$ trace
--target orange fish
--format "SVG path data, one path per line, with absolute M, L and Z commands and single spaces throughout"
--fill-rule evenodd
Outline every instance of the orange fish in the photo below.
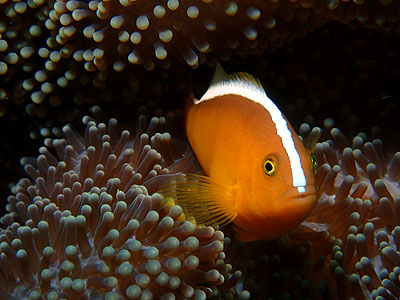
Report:
M 186 213 L 195 217 L 198 223 L 214 226 L 221 226 L 233 221 L 237 238 L 243 241 L 252 241 L 262 239 L 273 239 L 281 236 L 298 226 L 308 215 L 316 204 L 316 186 L 314 174 L 316 161 L 311 152 L 319 137 L 303 143 L 276 105 L 268 98 L 260 82 L 247 73 L 239 73 L 228 76 L 218 65 L 216 73 L 209 88 L 200 100 L 194 99 L 187 110 L 186 121 L 186 132 L 191 146 L 206 175 L 185 174 L 180 176 L 161 190 L 165 197 L 173 197 L 184 209 Z

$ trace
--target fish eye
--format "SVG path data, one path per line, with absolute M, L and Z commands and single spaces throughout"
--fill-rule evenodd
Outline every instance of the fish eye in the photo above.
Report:
M 271 159 L 269 158 L 265 158 L 263 162 L 263 170 L 265 174 L 269 176 L 273 176 L 276 173 L 277 169 L 276 163 Z
M 318 165 L 317 160 L 314 154 L 310 154 L 310 160 L 312 169 L 315 171 L 317 166 Z

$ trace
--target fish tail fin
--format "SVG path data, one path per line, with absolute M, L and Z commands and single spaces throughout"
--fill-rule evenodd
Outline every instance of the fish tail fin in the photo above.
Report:
M 213 181 L 209 177 L 193 174 L 177 174 L 171 181 L 161 187 L 159 191 L 166 200 L 173 199 L 175 203 L 181 206 L 185 214 L 189 217 L 195 217 L 196 223 L 208 226 L 223 226 L 231 222 L 236 216 L 233 195 L 230 188 L 219 184 Z

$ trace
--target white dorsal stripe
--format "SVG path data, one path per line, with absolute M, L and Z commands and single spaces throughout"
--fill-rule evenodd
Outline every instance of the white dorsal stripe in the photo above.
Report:
M 292 173 L 293 182 L 293 186 L 298 187 L 306 186 L 306 181 L 304 172 L 302 168 L 299 154 L 295 146 L 292 134 L 289 129 L 286 121 L 278 108 L 271 99 L 269 99 L 264 90 L 251 82 L 246 80 L 236 79 L 222 82 L 209 86 L 210 87 L 200 100 L 194 100 L 194 103 L 197 104 L 217 97 L 231 94 L 238 95 L 260 104 L 265 108 L 270 115 L 276 129 L 278 135 L 281 139 L 283 147 L 288 155 Z M 304 189 L 299 189 L 300 193 Z

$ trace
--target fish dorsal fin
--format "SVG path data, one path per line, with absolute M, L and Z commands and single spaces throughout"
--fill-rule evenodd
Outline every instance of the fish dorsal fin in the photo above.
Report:
M 266 97 L 265 91 L 262 86 L 261 82 L 250 74 L 244 72 L 240 72 L 227 75 L 227 74 L 218 62 L 216 68 L 213 78 L 209 87 L 205 94 L 201 98 L 200 100 L 195 100 L 194 103 L 196 104 L 204 101 L 209 100 L 217 96 L 225 95 L 231 93 L 241 95 L 248 98 L 249 90 L 251 95 L 252 95 L 251 100 L 257 99 L 257 95 L 261 95 L 261 97 Z
M 216 67 L 212 80 L 210 84 L 210 87 L 216 85 L 229 81 L 229 77 L 218 61 Z
M 210 87 L 226 83 L 233 81 L 242 82 L 252 85 L 256 86 L 262 90 L 264 90 L 260 81 L 254 77 L 250 74 L 245 72 L 241 72 L 233 73 L 228 75 L 223 68 L 220 63 L 217 63 L 214 75 L 210 85 Z
M 314 127 L 306 138 L 303 139 L 303 143 L 306 149 L 314 153 L 315 147 L 322 133 L 322 129 L 321 129 L 318 127 Z
M 236 73 L 235 73 L 228 75 L 228 79 L 232 81 L 236 81 L 245 83 L 246 84 L 251 85 L 257 88 L 258 88 L 264 92 L 264 89 L 260 81 L 256 78 L 250 74 L 245 72 L 238 72 Z
M 182 207 L 186 215 L 195 218 L 197 223 L 209 226 L 223 226 L 231 222 L 237 215 L 234 209 L 235 205 L 232 193 L 229 188 L 221 185 L 213 181 L 208 177 L 194 174 L 177 174 L 177 176 L 167 184 L 162 186 L 159 191 L 164 197 L 164 199 L 172 198 L 175 202 Z

